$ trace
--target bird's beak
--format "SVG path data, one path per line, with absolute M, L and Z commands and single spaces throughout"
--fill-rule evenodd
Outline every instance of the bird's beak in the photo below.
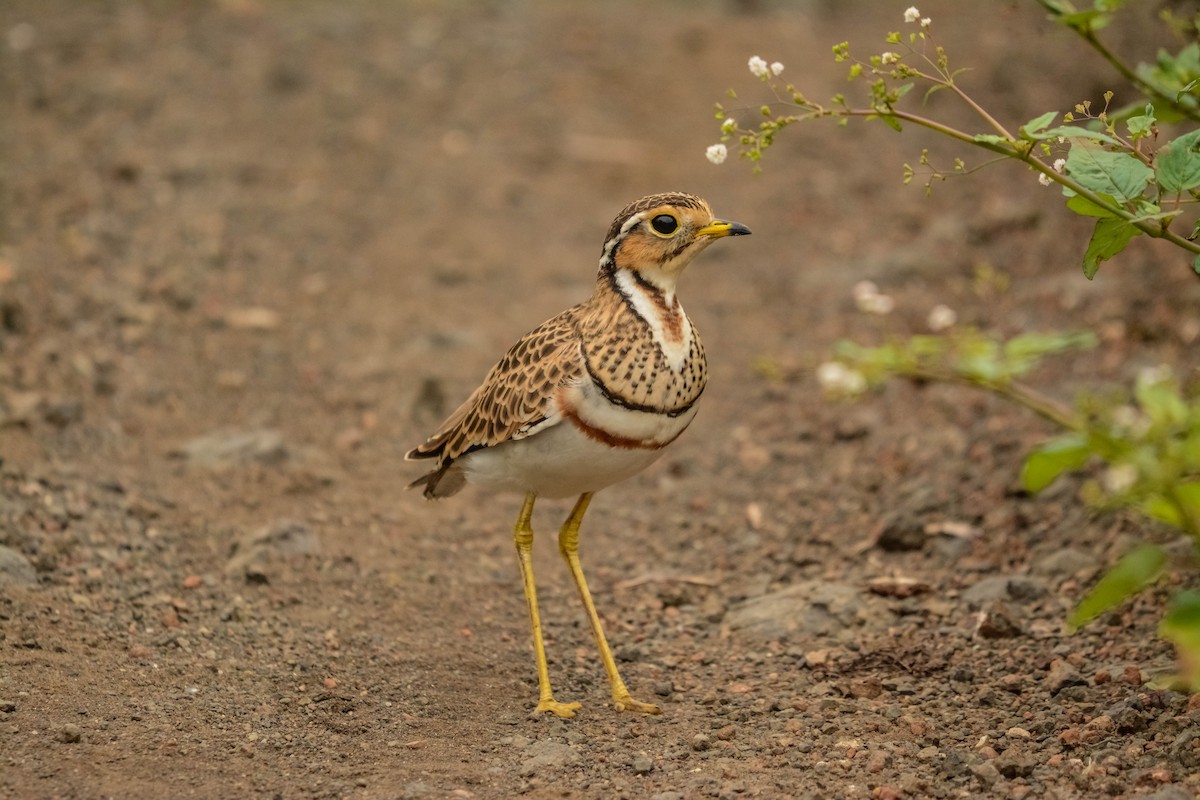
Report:
M 751 230 L 741 223 L 721 220 L 713 220 L 710 224 L 696 231 L 697 236 L 705 235 L 715 239 L 730 236 L 734 236 L 747 235 L 751 234 Z

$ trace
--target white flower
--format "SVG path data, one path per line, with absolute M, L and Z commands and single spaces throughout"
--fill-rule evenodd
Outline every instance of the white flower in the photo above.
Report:
M 762 78 L 768 77 L 770 70 L 768 63 L 760 57 L 756 55 L 749 58 L 748 65 L 750 72 L 757 77 Z
M 868 386 L 865 377 L 859 372 L 850 368 L 839 362 L 825 362 L 818 366 L 816 373 L 817 380 L 823 390 L 832 395 L 857 395 L 863 393 Z
M 909 23 L 916 22 L 920 17 L 920 11 L 914 6 L 910 6 L 904 13 L 904 22 Z
M 1051 186 L 1052 182 L 1051 178 L 1045 174 L 1039 174 L 1038 179 L 1039 183 L 1044 186 Z
M 724 120 L 721 125 L 721 129 L 723 133 L 732 133 L 737 127 L 737 121 L 731 117 Z
M 859 302 L 858 306 L 861 311 L 882 316 L 890 313 L 894 310 L 895 304 L 894 300 L 890 296 L 882 294 L 878 294 L 869 297 Z
M 930 27 L 932 21 L 930 17 L 925 17 L 920 19 L 920 26 L 926 29 Z
M 874 282 L 867 280 L 863 280 L 856 283 L 852 289 L 852 295 L 857 303 L 864 298 L 879 294 L 878 287 Z
M 784 69 L 784 65 L 780 62 L 776 61 L 776 62 L 771 63 L 770 68 L 772 73 L 776 76 L 780 75 Z
M 725 144 L 718 143 L 710 146 L 706 150 L 706 156 L 709 161 L 714 164 L 721 164 L 726 160 L 728 152 Z
M 927 324 L 932 331 L 937 332 L 944 330 L 956 324 L 957 320 L 957 315 L 955 311 L 949 307 L 943 304 L 937 304 L 929 313 L 927 320 Z
M 1064 158 L 1057 158 L 1053 163 L 1053 168 L 1056 172 L 1061 174 L 1065 171 L 1066 161 Z
M 861 312 L 882 315 L 889 314 L 894 308 L 895 304 L 893 298 L 879 292 L 877 287 L 873 282 L 865 280 L 857 283 L 852 290 L 852 294 L 857 307 Z
M 1111 494 L 1122 494 L 1133 487 L 1139 476 L 1137 467 L 1129 463 L 1121 463 L 1110 466 L 1102 476 L 1102 482 L 1106 490 Z
M 895 52 L 888 51 L 881 54 L 880 56 L 882 64 L 887 65 L 896 63 L 899 61 L 899 57 Z

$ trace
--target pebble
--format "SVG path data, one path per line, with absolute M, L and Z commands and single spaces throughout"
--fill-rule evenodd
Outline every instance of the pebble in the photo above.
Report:
M 634 774 L 644 775 L 650 773 L 654 767 L 652 759 L 645 754 L 640 754 L 633 759 L 631 766 Z
M 984 788 L 990 788 L 996 781 L 1000 780 L 1000 770 L 996 769 L 996 765 L 989 762 L 978 762 L 980 763 L 971 765 L 971 774 L 975 776 L 979 782 L 983 784 Z
M 527 778 L 534 775 L 554 771 L 576 763 L 581 759 L 577 750 L 569 745 L 551 740 L 543 740 L 534 742 L 526 748 L 526 757 L 522 762 L 518 770 L 519 776 Z
M 193 439 L 171 454 L 184 459 L 190 465 L 208 468 L 223 468 L 240 464 L 256 463 L 270 465 L 278 465 L 292 458 L 294 454 L 278 431 L 262 429 L 242 432 L 232 431 L 216 432 Z
M 791 636 L 803 637 L 810 640 L 816 637 L 827 637 L 842 641 L 861 637 L 863 630 L 885 630 L 895 620 L 885 601 L 875 598 L 869 603 L 866 596 L 857 586 L 822 580 L 806 580 L 779 591 L 751 598 L 731 608 L 724 618 L 731 630 L 755 639 L 775 641 Z
M 295 520 L 281 519 L 255 530 L 235 543 L 233 553 L 226 565 L 226 573 L 232 576 L 241 574 L 248 580 L 258 583 L 267 582 L 270 564 L 286 558 L 320 552 L 320 543 L 318 537 L 307 524 Z
M 1013 638 L 1023 634 L 1023 630 L 1018 621 L 1018 617 L 1008 605 L 999 601 L 989 601 L 978 613 L 974 630 L 974 635 L 987 639 Z
M 1032 559 L 1031 569 L 1035 574 L 1058 578 L 1070 578 L 1089 579 L 1099 571 L 1101 565 L 1099 560 L 1094 554 L 1078 548 L 1066 547 L 1039 558 Z
M 1015 748 L 1010 748 L 998 756 L 994 761 L 994 765 L 1001 775 L 1010 779 L 1028 777 L 1037 765 L 1035 760 L 1025 753 Z
M 894 517 L 886 522 L 875 543 L 880 549 L 889 552 L 899 552 L 920 550 L 923 546 L 927 537 L 924 526 L 914 519 L 901 515 Z
M 63 743 L 79 743 L 82 739 L 83 731 L 79 725 L 72 723 L 67 723 L 60 728 L 57 735 L 58 740 Z
M 38 581 L 36 571 L 33 565 L 22 553 L 9 547 L 0 545 L 0 588 L 8 586 L 29 586 L 36 585 Z
M 693 751 L 701 752 L 710 749 L 711 745 L 711 738 L 707 735 L 703 733 L 698 733 L 693 736 L 691 740 L 691 747 Z
M 991 601 L 1005 601 L 1009 600 L 1024 601 L 1035 599 L 1044 596 L 1048 593 L 1048 589 L 1044 583 L 1037 579 L 1016 575 L 1003 575 L 984 578 L 962 592 L 961 598 L 973 607 L 980 607 Z
M 1086 684 L 1086 680 L 1078 670 L 1068 662 L 1062 659 L 1054 659 L 1051 663 L 1044 682 L 1052 695 L 1057 694 L 1067 687 Z

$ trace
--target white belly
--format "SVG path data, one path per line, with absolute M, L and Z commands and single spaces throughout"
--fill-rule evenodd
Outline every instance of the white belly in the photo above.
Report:
M 598 490 L 631 477 L 647 467 L 662 455 L 663 449 L 620 448 L 594 441 L 567 421 L 524 439 L 504 443 L 468 454 L 459 460 L 468 483 L 496 491 L 534 492 L 540 496 L 554 498 L 567 497 Z

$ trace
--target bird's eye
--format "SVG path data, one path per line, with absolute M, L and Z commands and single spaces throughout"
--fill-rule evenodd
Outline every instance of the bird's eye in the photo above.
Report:
M 669 236 L 677 231 L 679 223 L 676 218 L 668 214 L 661 214 L 654 217 L 651 221 L 651 227 L 657 233 L 664 236 Z

